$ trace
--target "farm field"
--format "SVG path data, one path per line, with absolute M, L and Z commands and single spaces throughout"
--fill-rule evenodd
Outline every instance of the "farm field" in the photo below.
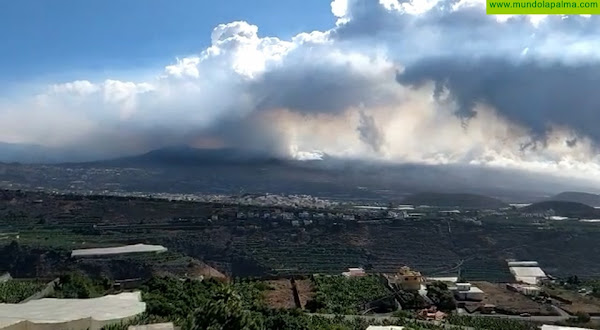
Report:
M 600 315 L 600 299 L 593 297 L 589 296 L 585 296 L 576 292 L 560 288 L 544 288 L 544 290 L 553 296 L 557 296 L 572 302 L 571 304 L 566 303 L 562 303 L 560 307 L 569 313 L 574 314 L 578 312 L 583 312 L 592 315 L 596 316 Z
M 265 282 L 269 288 L 265 292 L 265 301 L 268 306 L 275 309 L 284 308 L 295 308 L 296 306 L 294 299 L 292 285 L 290 280 L 286 279 L 282 279 L 278 280 L 270 280 Z
M 314 276 L 312 280 L 315 290 L 315 294 L 312 300 L 308 302 L 307 308 L 314 312 L 322 313 L 345 314 L 354 314 L 363 309 L 365 304 L 390 295 L 390 291 L 385 287 L 378 276 L 350 277 L 341 276 Z
M 484 291 L 485 297 L 482 303 L 485 304 L 492 304 L 496 306 L 496 309 L 506 314 L 515 314 L 528 313 L 532 315 L 557 315 L 556 311 L 549 305 L 545 305 L 535 301 L 517 292 L 512 291 L 506 288 L 505 284 L 501 284 L 485 282 L 473 282 L 474 285 Z
M 300 280 L 295 280 L 301 306 L 303 309 L 306 308 L 306 303 L 314 298 L 314 289 L 312 281 L 308 279 L 304 279 Z
M 46 284 L 40 281 L 32 280 L 24 280 L 15 279 L 0 283 L 0 303 L 18 303 L 29 297 L 42 289 Z
M 18 276 L 55 276 L 53 272 L 84 266 L 86 271 L 97 273 L 115 267 L 129 270 L 122 276 L 148 276 L 146 261 L 129 259 L 109 260 L 102 266 L 71 263 L 69 251 L 75 248 L 100 247 L 140 243 L 163 245 L 172 251 L 212 266 L 225 275 L 236 277 L 274 277 L 307 276 L 317 273 L 336 275 L 351 267 L 365 267 L 376 273 L 391 273 L 406 265 L 428 276 L 456 275 L 459 267 L 464 278 L 469 281 L 505 282 L 512 280 L 504 259 L 537 260 L 545 271 L 554 276 L 568 276 L 575 273 L 584 278 L 600 273 L 600 250 L 596 243 L 600 233 L 588 224 L 577 223 L 548 225 L 541 229 L 529 223 L 510 219 L 503 222 L 498 219 L 480 224 L 442 219 L 406 220 L 373 224 L 348 221 L 316 220 L 309 225 L 293 226 L 289 220 L 237 219 L 237 212 L 247 213 L 256 207 L 138 198 L 95 196 L 56 195 L 3 190 L 0 194 L 0 252 L 18 257 L 0 259 L 0 268 Z M 162 260 L 161 271 L 173 267 L 182 270 L 186 261 Z M 282 208 L 264 207 L 261 212 L 281 212 Z M 139 265 L 131 268 L 124 263 Z M 210 220 L 213 215 L 218 216 L 216 221 Z M 583 264 L 576 260 L 589 260 Z M 10 247 L 14 241 L 19 246 Z

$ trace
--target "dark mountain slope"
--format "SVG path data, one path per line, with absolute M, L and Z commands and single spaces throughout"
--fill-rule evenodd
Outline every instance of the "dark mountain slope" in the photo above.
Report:
M 263 153 L 232 148 L 212 149 L 198 149 L 183 145 L 185 146 L 174 146 L 150 151 L 140 155 L 86 163 L 80 165 L 93 165 L 123 167 L 124 166 L 142 167 L 155 166 L 199 166 L 229 164 L 242 164 L 246 165 L 261 164 L 270 164 L 279 163 L 283 161 Z
M 575 202 L 585 204 L 594 207 L 600 207 L 600 195 L 596 194 L 581 192 L 562 192 L 548 199 L 550 200 L 557 201 L 562 201 Z
M 583 218 L 590 217 L 594 217 L 599 215 L 599 211 L 590 206 L 581 203 L 564 201 L 544 201 L 542 202 L 534 203 L 521 209 L 523 212 L 532 213 L 541 213 L 553 210 L 555 215 L 559 216 Z
M 464 192 L 497 197 L 505 201 L 518 203 L 537 201 L 557 191 L 572 190 L 591 190 L 587 182 L 507 169 L 465 165 L 446 165 L 402 164 L 338 158 L 325 155 L 322 160 L 302 161 L 275 157 L 261 152 L 230 148 L 226 149 L 195 149 L 185 145 L 154 150 L 141 155 L 99 161 L 48 165 L 22 164 L 0 164 L 0 179 L 23 189 L 41 187 L 60 189 L 103 190 L 114 190 L 116 186 L 123 191 L 190 193 L 237 193 L 241 191 L 259 193 L 310 194 L 318 196 L 345 199 L 389 199 L 397 201 L 410 193 L 428 191 L 457 194 Z M 483 203 L 459 201 L 451 204 L 479 207 L 501 207 L 497 202 Z
M 409 196 L 402 201 L 404 204 L 419 205 L 425 205 L 443 207 L 455 207 L 477 209 L 496 209 L 509 206 L 508 204 L 498 199 L 482 195 L 462 193 L 439 193 L 425 192 L 423 193 L 419 193 Z

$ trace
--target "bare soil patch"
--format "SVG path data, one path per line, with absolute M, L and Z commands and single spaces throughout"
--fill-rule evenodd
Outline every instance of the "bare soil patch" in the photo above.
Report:
M 600 299 L 593 297 L 584 295 L 576 292 L 563 289 L 549 289 L 545 288 L 546 292 L 553 296 L 557 296 L 561 298 L 572 302 L 571 304 L 565 303 L 560 303 L 559 306 L 570 314 L 574 314 L 578 312 L 584 312 L 594 316 L 600 315 Z
M 295 308 L 296 306 L 294 301 L 293 292 L 292 286 L 290 280 L 286 279 L 282 279 L 280 280 L 273 280 L 267 281 L 267 285 L 272 289 L 267 290 L 265 295 L 265 299 L 268 306 L 272 308 Z
M 306 303 L 312 299 L 315 293 L 314 294 L 314 289 L 312 283 L 309 279 L 306 279 L 302 280 L 296 280 L 296 286 L 298 291 L 300 303 L 301 303 L 301 307 L 304 309 L 306 305 Z
M 549 305 L 537 302 L 526 296 L 508 289 L 505 284 L 492 283 L 488 282 L 473 282 L 474 285 L 484 291 L 485 295 L 484 299 L 481 303 L 486 304 L 491 304 L 495 305 L 498 312 L 509 314 L 515 314 L 528 313 L 532 315 L 557 315 L 557 312 Z

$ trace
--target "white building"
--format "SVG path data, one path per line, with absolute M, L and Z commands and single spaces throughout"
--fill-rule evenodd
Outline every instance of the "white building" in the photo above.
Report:
M 146 310 L 146 304 L 141 301 L 141 292 L 128 292 L 115 295 L 109 295 L 97 298 L 85 299 L 65 299 L 47 298 L 35 300 L 20 304 L 0 304 L 0 330 L 60 329 L 79 330 L 98 330 L 109 324 L 114 324 L 127 321 L 142 313 Z
M 128 327 L 128 330 L 173 330 L 175 329 L 174 324 L 169 322 L 170 323 L 160 323 L 143 325 L 131 326 Z
M 160 245 L 134 244 L 136 245 L 129 245 L 116 247 L 106 248 L 99 248 L 81 249 L 73 250 L 71 256 L 74 257 L 89 257 L 109 255 L 122 254 L 136 253 L 155 252 L 164 252 L 168 249 Z
M 517 266 L 515 267 L 509 267 L 510 271 L 514 276 L 516 281 L 528 284 L 535 285 L 541 280 L 547 278 L 547 276 L 543 270 L 539 267 L 525 267 Z
M 480 289 L 474 286 L 469 283 L 456 283 L 456 285 L 450 288 L 457 300 L 467 300 L 480 301 L 484 299 L 484 292 Z
M 347 277 L 353 277 L 366 276 L 366 274 L 363 268 L 348 268 L 348 272 L 344 272 L 341 274 Z
M 429 282 L 442 282 L 454 284 L 457 282 L 458 282 L 458 277 L 455 277 L 450 276 L 446 277 L 426 277 L 426 280 Z
M 538 267 L 539 265 L 537 261 L 508 261 L 508 266 L 511 267 Z
M 516 291 L 522 294 L 529 296 L 537 296 L 539 295 L 541 291 L 540 287 L 536 286 L 537 285 L 523 284 L 509 284 L 509 289 L 511 288 Z
M 593 330 L 589 328 L 572 327 L 566 326 L 548 325 L 542 325 L 541 328 L 541 330 Z

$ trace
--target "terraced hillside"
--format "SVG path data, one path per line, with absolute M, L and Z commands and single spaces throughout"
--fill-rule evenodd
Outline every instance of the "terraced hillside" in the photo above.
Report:
M 235 216 L 238 211 L 248 213 L 251 207 L 202 203 L 180 202 L 153 199 L 65 196 L 3 191 L 0 195 L 0 242 L 1 247 L 0 267 L 42 276 L 58 269 L 84 268 L 90 272 L 113 271 L 131 276 L 138 268 L 143 276 L 150 272 L 174 270 L 187 272 L 185 258 L 161 260 L 158 267 L 145 267 L 154 261 L 125 258 L 91 266 L 69 258 L 69 251 L 74 248 L 140 243 L 162 244 L 174 253 L 196 259 L 232 276 L 282 276 L 321 273 L 338 274 L 350 267 L 362 266 L 374 272 L 393 272 L 406 264 L 428 275 L 460 274 L 468 280 L 506 281 L 511 278 L 505 263 L 506 258 L 537 260 L 543 269 L 554 275 L 592 276 L 600 272 L 600 226 L 594 223 L 566 222 L 552 222 L 542 226 L 530 221 L 500 218 L 493 221 L 484 219 L 481 224 L 450 219 L 398 220 L 379 221 L 375 223 L 325 219 L 307 223 L 268 219 L 239 219 Z M 14 240 L 19 246 L 11 246 Z M 219 215 L 214 221 L 212 215 Z

